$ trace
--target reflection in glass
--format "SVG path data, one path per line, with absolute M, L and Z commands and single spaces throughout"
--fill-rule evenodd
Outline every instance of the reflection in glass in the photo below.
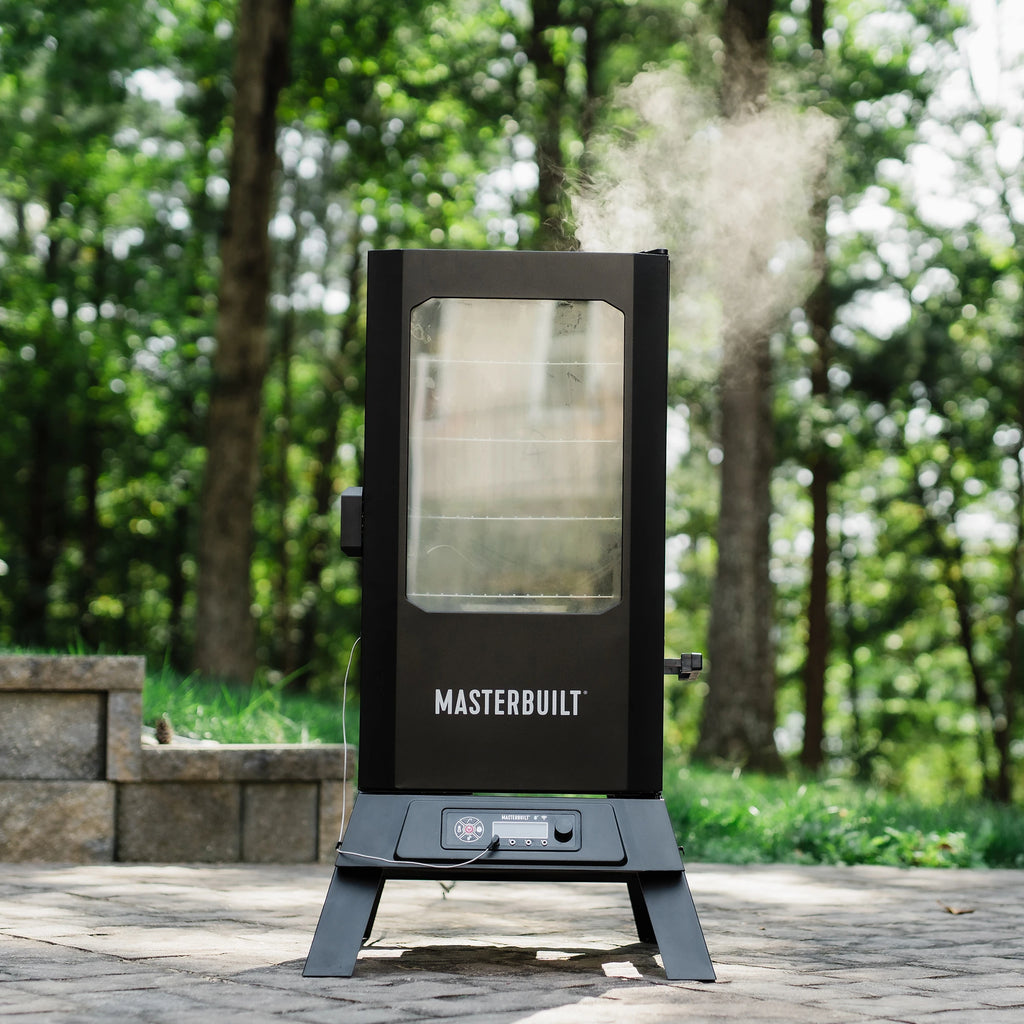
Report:
M 408 482 L 407 595 L 415 605 L 429 611 L 554 612 L 597 613 L 615 605 L 621 597 L 623 385 L 624 319 L 620 310 L 602 301 L 443 298 L 429 300 L 412 310 Z

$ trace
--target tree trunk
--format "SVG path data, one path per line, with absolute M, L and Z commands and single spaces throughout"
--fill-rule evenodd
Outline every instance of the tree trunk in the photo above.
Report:
M 820 453 L 814 460 L 811 469 L 813 475 L 810 487 L 812 507 L 812 545 L 807 612 L 807 645 L 803 676 L 805 721 L 801 763 L 811 770 L 819 770 L 823 763 L 825 679 L 830 645 L 830 620 L 828 606 L 828 591 L 830 548 L 827 524 L 829 509 L 829 490 L 831 479 L 831 465 L 826 455 Z
M 998 761 L 995 794 L 996 800 L 1009 804 L 1013 799 L 1013 741 L 1016 723 L 1017 699 L 1021 674 L 1021 611 L 1024 598 L 1021 591 L 1024 584 L 1024 442 L 1018 440 L 1015 452 L 1015 462 L 1017 466 L 1017 484 L 1014 496 L 1015 541 L 1013 551 L 1006 618 L 1009 635 L 1006 669 L 1002 689 L 1002 714 L 993 725 Z M 1018 430 L 1024 423 L 1024 383 L 1017 393 L 1017 418 Z
M 721 33 L 724 46 L 724 62 L 721 93 L 722 114 L 729 118 L 737 118 L 763 109 L 767 99 L 768 75 L 768 30 L 773 4 L 772 0 L 727 0 L 722 19 Z
M 36 357 L 39 364 L 56 366 L 61 377 L 51 376 L 30 414 L 29 440 L 26 453 L 28 464 L 25 499 L 27 511 L 24 545 L 26 586 L 15 604 L 15 633 L 20 643 L 32 646 L 44 646 L 51 642 L 49 619 L 49 592 L 67 533 L 67 480 L 73 461 L 70 448 L 75 432 L 67 429 L 62 390 L 70 386 L 66 369 L 51 354 L 51 347 L 68 341 L 67 334 L 61 331 L 55 321 L 48 321 L 35 339 Z M 51 240 L 44 266 L 45 283 L 54 295 L 60 288 L 64 245 L 59 237 Z M 53 184 L 48 202 L 50 223 L 57 221 L 64 194 L 59 185 Z
M 782 767 L 775 743 L 775 670 L 772 638 L 773 596 L 769 575 L 770 482 L 774 459 L 771 423 L 771 365 L 767 337 L 756 339 L 727 338 L 721 377 L 722 448 L 725 453 L 721 469 L 721 500 L 718 529 L 718 559 L 709 630 L 710 689 L 705 704 L 697 756 L 769 771 Z
M 171 517 L 171 535 L 167 565 L 168 587 L 167 595 L 169 606 L 168 621 L 168 646 L 167 655 L 170 665 L 180 671 L 185 670 L 187 663 L 187 646 L 185 640 L 184 611 L 188 585 L 185 568 L 189 544 L 191 505 L 182 501 L 175 505 Z
M 539 225 L 532 244 L 535 248 L 559 250 L 574 248 L 575 244 L 567 229 L 567 216 L 565 190 L 565 163 L 561 140 L 563 105 L 566 81 L 566 69 L 564 64 L 555 60 L 549 32 L 562 24 L 559 12 L 559 0 L 532 0 L 533 21 L 526 52 L 534 66 L 537 85 L 535 103 L 536 128 L 535 133 L 536 157 L 539 175 L 537 194 Z
M 844 534 L 840 532 L 838 547 L 840 558 L 842 586 L 842 636 L 843 652 L 849 671 L 847 694 L 850 708 L 851 726 L 849 749 L 860 772 L 867 772 L 874 754 L 874 749 L 867 749 L 864 742 L 864 731 L 861 716 L 860 676 L 856 656 L 856 651 L 861 641 L 860 632 L 854 620 L 853 569 L 855 557 L 845 542 Z
M 288 499 L 292 490 L 289 463 L 294 412 L 291 367 L 295 329 L 295 311 L 290 307 L 281 318 L 279 337 L 279 362 L 281 397 L 280 421 L 275 427 L 274 479 L 272 500 L 276 503 L 273 547 L 276 564 L 273 568 L 273 639 L 271 644 L 272 656 L 276 668 L 289 677 L 298 666 L 294 661 L 292 598 L 290 584 L 290 531 L 288 523 Z M 285 268 L 282 276 L 289 291 L 297 291 L 296 272 L 301 236 L 298 230 L 280 256 Z
M 769 572 L 770 549 L 771 475 L 774 461 L 771 398 L 772 373 L 769 339 L 764 331 L 753 337 L 729 328 L 725 329 L 720 380 L 722 465 L 720 510 L 717 536 L 718 560 L 709 627 L 709 692 L 705 701 L 697 756 L 743 764 L 758 770 L 776 771 L 782 767 L 774 739 L 776 681 L 772 638 L 773 594 Z M 724 116 L 738 120 L 762 108 L 766 97 L 768 24 L 771 0 L 729 0 L 723 13 L 722 32 L 726 55 L 721 97 Z
M 48 642 L 47 625 L 48 593 L 60 545 L 56 509 L 63 506 L 63 490 L 58 488 L 58 476 L 53 467 L 53 432 L 49 410 L 42 409 L 34 411 L 27 454 L 29 467 L 25 498 L 28 510 L 24 543 L 26 585 L 16 602 L 15 633 L 20 643 L 32 646 L 43 646 Z
M 233 139 L 228 210 L 222 243 L 217 338 L 208 426 L 207 458 L 200 518 L 199 564 L 195 662 L 200 673 L 224 679 L 251 680 L 256 668 L 256 638 L 251 612 L 250 564 L 252 547 L 252 514 L 258 476 L 262 388 L 268 362 L 266 330 L 270 256 L 267 230 L 276 162 L 276 103 L 287 74 L 287 56 L 293 0 L 243 0 L 238 16 Z
M 819 444 L 811 462 L 812 545 L 807 616 L 808 636 L 803 678 L 804 686 L 805 724 L 801 763 L 810 770 L 819 770 L 823 765 L 825 679 L 831 643 L 828 599 L 830 550 L 827 522 L 829 511 L 829 492 L 834 472 L 827 450 Z M 815 211 L 814 266 L 818 282 L 807 304 L 807 314 L 817 351 L 811 370 L 812 397 L 823 402 L 829 392 L 828 370 L 831 357 L 832 312 L 828 280 L 825 183 L 823 179 Z M 819 70 L 824 73 L 824 0 L 812 0 L 809 14 L 812 42 L 819 59 Z

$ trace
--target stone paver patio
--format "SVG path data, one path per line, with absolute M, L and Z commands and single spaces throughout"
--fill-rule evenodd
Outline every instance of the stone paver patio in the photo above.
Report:
M 437 882 L 388 882 L 372 936 L 351 979 L 304 979 L 300 974 L 331 874 L 328 865 L 54 865 L 4 864 L 0 878 L 0 1018 L 26 1024 L 99 1024 L 103 1022 L 341 1022 L 359 1024 L 423 1021 L 593 1024 L 695 1021 L 888 1022 L 1016 1024 L 1024 1019 L 1024 872 L 770 866 L 740 867 L 689 865 L 687 872 L 719 981 L 711 984 L 666 981 L 653 947 L 636 942 L 626 887 L 612 884 L 460 882 L 447 894 Z

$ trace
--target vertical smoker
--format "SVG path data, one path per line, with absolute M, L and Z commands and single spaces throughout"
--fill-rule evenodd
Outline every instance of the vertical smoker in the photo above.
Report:
M 625 881 L 641 940 L 658 942 L 668 978 L 715 979 L 660 791 L 662 765 L 664 569 L 665 439 L 669 259 L 664 252 L 629 254 L 426 251 L 375 251 L 369 255 L 364 487 L 347 491 L 342 500 L 342 547 L 363 560 L 359 791 L 305 968 L 307 976 L 350 976 L 387 878 L 461 878 Z M 699 663 L 685 657 L 671 668 L 682 674 Z

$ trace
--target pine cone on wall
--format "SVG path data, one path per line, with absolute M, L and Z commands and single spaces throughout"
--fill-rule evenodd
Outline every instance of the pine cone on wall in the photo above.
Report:
M 161 715 L 157 720 L 155 726 L 155 732 L 157 743 L 162 745 L 171 743 L 174 735 L 172 725 L 169 718 L 165 715 Z

